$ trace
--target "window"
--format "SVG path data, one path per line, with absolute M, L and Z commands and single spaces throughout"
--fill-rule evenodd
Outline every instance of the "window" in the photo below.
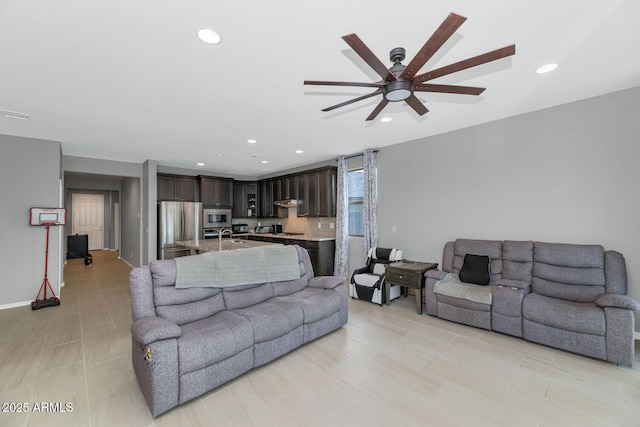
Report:
M 364 173 L 363 169 L 348 171 L 347 184 L 348 208 L 348 228 L 350 236 L 364 236 L 363 198 L 364 194 Z

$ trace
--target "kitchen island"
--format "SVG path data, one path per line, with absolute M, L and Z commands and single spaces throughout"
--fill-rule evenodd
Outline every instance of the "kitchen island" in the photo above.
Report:
M 319 276 L 328 275 L 333 275 L 334 265 L 335 243 L 335 237 L 321 237 L 300 233 L 250 233 L 246 236 L 249 241 L 281 244 L 290 245 L 298 245 L 308 251 L 315 275 Z
M 274 242 L 268 242 L 240 239 L 224 238 L 220 243 L 218 239 L 193 240 L 185 241 L 178 241 L 177 244 L 187 247 L 190 251 L 190 255 L 221 250 L 223 251 L 257 247 L 260 246 L 277 245 L 282 243 Z

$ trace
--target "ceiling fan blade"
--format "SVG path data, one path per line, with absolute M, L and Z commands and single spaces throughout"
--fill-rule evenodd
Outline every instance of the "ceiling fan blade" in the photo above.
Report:
M 428 84 L 419 84 L 414 86 L 414 91 L 425 92 L 451 93 L 456 94 L 476 95 L 480 95 L 486 88 L 464 86 L 450 85 Z
M 349 46 L 377 73 L 386 81 L 393 81 L 398 79 L 389 70 L 364 43 L 356 34 L 350 34 L 342 37 Z
M 380 87 L 384 86 L 384 83 L 380 82 L 367 83 L 353 82 L 329 81 L 313 81 L 305 80 L 304 83 L 306 85 L 320 85 L 339 86 L 343 86 L 366 87 Z
M 382 93 L 382 90 L 377 90 L 373 92 L 353 99 L 352 99 L 348 101 L 328 107 L 322 110 L 323 112 L 327 112 L 347 105 L 366 99 L 377 95 Z
M 429 111 L 423 103 L 413 94 L 406 99 L 405 98 L 405 102 L 410 106 L 421 116 L 428 112 Z
M 466 20 L 467 18 L 451 12 L 447 17 L 406 67 L 399 77 L 403 79 L 411 80 L 424 65 L 456 31 Z
M 466 69 L 507 57 L 515 54 L 515 44 L 492 51 L 461 61 L 439 68 L 417 76 L 413 80 L 415 84 L 430 80 Z
M 389 102 L 384 97 L 381 101 L 375 108 L 372 112 L 366 119 L 366 121 L 370 121 L 374 119 L 386 106 Z

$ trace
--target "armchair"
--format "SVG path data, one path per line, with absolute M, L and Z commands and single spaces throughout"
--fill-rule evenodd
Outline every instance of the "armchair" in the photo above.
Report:
M 365 266 L 354 270 L 350 282 L 350 297 L 365 300 L 381 305 L 386 304 L 385 286 L 387 286 L 385 279 L 386 264 L 387 265 L 393 262 L 398 262 L 402 260 L 402 251 L 395 248 L 385 248 L 375 247 L 369 249 Z M 390 291 L 390 300 L 400 297 L 400 286 L 391 286 Z

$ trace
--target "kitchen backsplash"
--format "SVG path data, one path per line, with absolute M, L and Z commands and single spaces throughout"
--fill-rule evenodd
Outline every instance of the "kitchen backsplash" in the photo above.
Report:
M 311 218 L 307 217 L 298 217 L 296 207 L 288 208 L 288 218 L 260 219 L 249 219 L 241 218 L 232 220 L 234 224 L 239 223 L 247 223 L 251 229 L 259 224 L 263 226 L 268 226 L 276 224 L 281 224 L 284 232 L 296 232 L 315 237 L 335 237 L 336 233 L 335 226 L 336 217 L 315 217 Z

